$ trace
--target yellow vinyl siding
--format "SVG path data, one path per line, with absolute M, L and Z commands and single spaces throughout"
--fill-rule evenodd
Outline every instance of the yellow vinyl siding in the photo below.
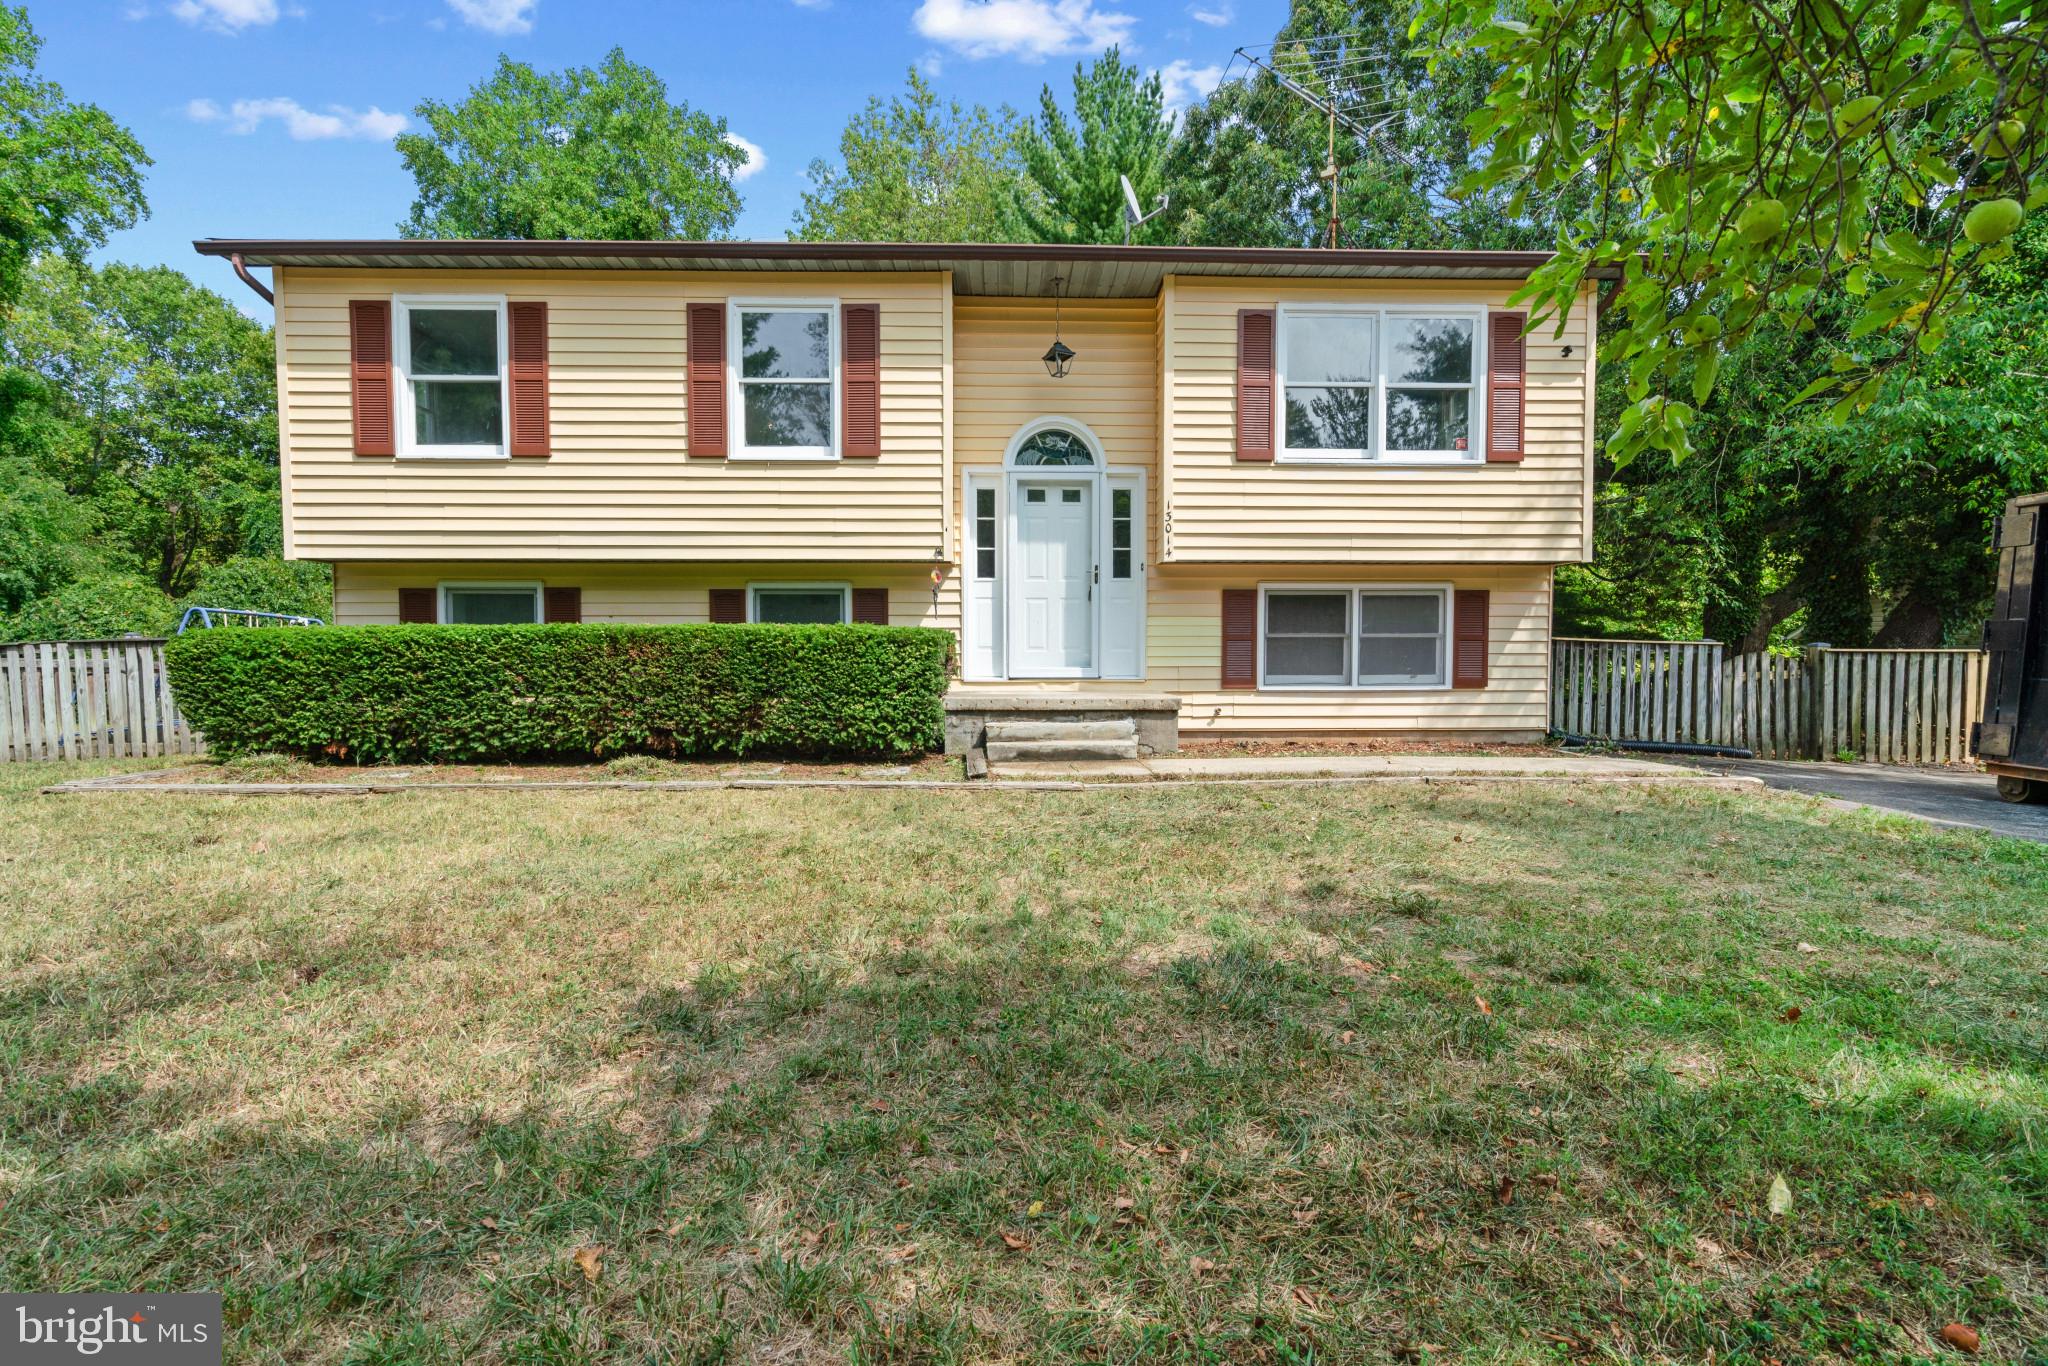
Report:
M 1145 471 L 1148 497 L 1156 509 L 1147 513 L 1146 555 L 1156 551 L 1159 428 L 1158 305 L 1154 300 L 1085 299 L 1064 301 L 1059 308 L 1061 338 L 1078 354 L 1066 379 L 1052 380 L 1040 359 L 1054 337 L 1054 310 L 1051 299 L 956 298 L 953 319 L 954 415 L 954 483 L 950 508 L 957 527 L 955 545 L 966 545 L 971 529 L 961 524 L 965 474 L 1001 469 L 1009 442 L 1022 425 L 1044 418 L 1064 417 L 1085 425 L 1103 443 L 1107 465 Z
M 1541 732 L 1547 728 L 1551 585 L 1548 568 L 1415 565 L 1336 569 L 1270 563 L 1212 570 L 1179 566 L 1156 571 L 1151 579 L 1147 616 L 1147 677 L 1140 682 L 1101 680 L 956 683 L 957 691 L 1179 695 L 1181 736 L 1330 731 L 1435 731 L 1486 734 Z M 1222 690 L 1221 685 L 1221 593 L 1224 588 L 1254 588 L 1263 583 L 1363 584 L 1377 582 L 1449 582 L 1454 588 L 1489 589 L 1489 683 L 1476 690 Z
M 712 273 L 545 271 L 322 271 L 280 270 L 278 338 L 287 488 L 287 543 L 293 556 L 329 561 L 406 559 L 928 561 L 944 545 L 946 276 L 938 274 Z M 354 456 L 348 373 L 348 300 L 437 293 L 500 295 L 549 303 L 551 458 L 453 461 Z M 881 303 L 882 458 L 821 463 L 688 459 L 686 449 L 684 306 L 731 298 L 824 298 Z
M 1183 276 L 1170 278 L 1163 294 L 1166 425 L 1163 516 L 1170 531 L 1161 556 L 1166 562 L 1409 563 L 1563 563 L 1587 558 L 1591 448 L 1588 422 L 1593 299 L 1590 287 L 1559 337 L 1547 326 L 1527 338 L 1526 458 L 1518 464 L 1430 466 L 1319 466 L 1294 463 L 1240 463 L 1235 459 L 1236 331 L 1239 309 L 1338 302 L 1415 306 L 1436 303 L 1503 308 L 1514 285 L 1501 282 L 1236 280 Z
M 658 624 L 708 623 L 710 590 L 760 584 L 803 582 L 845 583 L 852 587 L 887 587 L 890 595 L 890 625 L 957 628 L 957 597 L 934 604 L 928 570 L 913 566 L 860 563 L 783 562 L 727 566 L 544 561 L 496 562 L 441 561 L 400 564 L 336 564 L 334 624 L 347 626 L 393 624 L 398 622 L 398 592 L 401 587 L 437 587 L 443 583 L 529 583 L 582 589 L 583 621 Z

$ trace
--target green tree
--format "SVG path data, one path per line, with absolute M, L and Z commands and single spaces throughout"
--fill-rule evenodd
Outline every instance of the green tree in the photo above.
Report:
M 277 452 L 273 351 L 268 329 L 242 315 L 227 300 L 166 267 L 83 267 L 47 256 L 31 266 L 24 295 L 4 340 L 6 362 L 42 383 L 52 420 L 34 460 L 41 473 L 93 507 L 99 549 L 111 565 L 141 573 L 171 596 L 188 590 L 202 568 L 275 535 L 262 524 L 276 518 Z
M 2048 222 L 2028 222 L 2013 239 L 2014 250 L 1975 281 L 1979 302 L 1916 367 L 1887 372 L 1870 407 L 1836 422 L 1824 408 L 1791 406 L 1858 317 L 1856 301 L 1839 291 L 1816 302 L 1808 330 L 1765 322 L 1718 361 L 1719 378 L 1692 426 L 1697 459 L 1653 450 L 1622 466 L 1604 461 L 1597 498 L 1595 564 L 1559 572 L 1560 632 L 1702 634 L 1755 649 L 1772 640 L 1903 647 L 1973 644 L 1995 580 L 1989 530 L 2009 495 L 2048 487 L 2048 378 Z M 1603 374 L 1600 407 L 1610 413 L 1626 405 L 1625 375 Z
M 1089 67 L 1076 66 L 1073 79 L 1074 116 L 1071 122 L 1048 85 L 1042 89 L 1039 118 L 1025 127 L 1019 146 L 1026 180 L 1012 194 L 1007 227 L 1020 240 L 1050 243 L 1120 243 L 1125 232 L 1125 200 L 1119 177 L 1127 176 L 1147 210 L 1163 188 L 1172 126 L 1164 112 L 1161 80 L 1124 63 L 1114 46 Z M 1155 222 L 1138 231 L 1133 241 L 1153 242 L 1164 237 Z
M 427 100 L 414 109 L 430 131 L 400 135 L 395 143 L 416 184 L 416 199 L 400 231 L 409 238 L 620 239 L 715 238 L 730 231 L 741 205 L 731 177 L 746 157 L 728 138 L 725 121 L 671 101 L 661 78 L 614 49 L 599 66 L 546 74 L 501 55 L 496 71 L 456 105 Z
M 78 258 L 89 248 L 105 244 L 109 232 L 134 225 L 148 211 L 142 187 L 142 169 L 151 163 L 134 136 L 96 106 L 70 103 L 59 85 L 35 78 L 35 64 L 40 45 L 23 8 L 0 5 L 0 319 L 19 291 L 24 270 L 34 255 L 53 250 Z
M 872 98 L 841 134 L 839 164 L 814 159 L 790 236 L 795 240 L 838 241 L 986 242 L 1003 240 L 1004 214 L 1023 177 L 1016 114 L 1006 106 L 993 114 L 979 104 L 965 110 L 956 102 L 941 103 L 929 83 L 912 67 L 907 92 L 887 100 Z
M 1309 246 L 1327 242 L 1332 190 L 1323 168 L 1335 162 L 1340 247 L 1541 247 L 1550 243 L 1555 210 L 1545 201 L 1511 212 L 1502 193 L 1480 193 L 1454 200 L 1449 192 L 1474 164 L 1465 117 L 1484 106 L 1497 73 L 1477 56 L 1442 60 L 1433 71 L 1407 39 L 1412 6 L 1387 0 L 1296 0 L 1263 61 L 1185 110 L 1169 156 L 1167 180 L 1172 202 L 1164 221 L 1175 240 L 1196 245 Z M 1334 102 L 1344 117 L 1335 126 L 1305 97 L 1281 84 L 1283 78 L 1320 103 Z
M 324 621 L 332 621 L 332 590 L 330 573 L 325 565 L 260 556 L 237 556 L 201 571 L 192 590 L 176 605 L 179 612 L 194 606 L 238 608 L 317 617 Z
M 1485 154 L 1461 188 L 1508 195 L 1517 209 L 1582 179 L 1597 190 L 1557 231 L 1557 256 L 1526 288 L 1538 324 L 1569 309 L 1588 270 L 1605 266 L 1624 270 L 1619 323 L 1608 330 L 1602 357 L 1624 373 L 1626 398 L 1608 448 L 1621 463 L 1653 448 L 1683 457 L 1696 447 L 1688 432 L 1716 383 L 1720 359 L 1762 329 L 1812 330 L 1818 309 L 1842 307 L 1846 320 L 1803 393 L 1831 397 L 1837 422 L 1879 401 L 1887 371 L 1915 366 L 1978 301 L 1977 282 L 2012 251 L 2012 230 L 2048 196 L 2038 174 L 2048 139 L 2048 26 L 2038 5 L 1977 0 L 1712 0 L 1673 7 L 1658 0 L 1565 0 L 1504 14 L 1494 0 L 1422 0 L 1415 25 L 1437 69 L 1478 56 L 1500 74 L 1487 105 L 1467 121 Z
M 0 640 L 63 640 L 106 639 L 128 634 L 164 635 L 174 626 L 176 615 L 170 599 L 153 583 L 137 575 L 99 571 L 63 584 L 51 592 L 33 600 L 15 612 L 0 614 Z

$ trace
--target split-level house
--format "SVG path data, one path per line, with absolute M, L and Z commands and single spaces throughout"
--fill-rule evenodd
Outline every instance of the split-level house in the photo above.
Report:
M 714 242 L 205 240 L 198 251 L 273 271 L 286 555 L 332 565 L 337 623 L 877 622 L 957 632 L 956 710 L 1028 705 L 1143 713 L 1186 736 L 1374 732 L 1529 738 L 1545 731 L 1553 567 L 1591 555 L 1594 283 L 1560 331 L 1506 305 L 1543 253 Z

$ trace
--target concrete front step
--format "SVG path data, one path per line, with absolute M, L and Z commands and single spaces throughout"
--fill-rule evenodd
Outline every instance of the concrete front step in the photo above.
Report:
M 1139 747 L 1133 738 L 1119 739 L 1033 739 L 1000 741 L 991 738 L 986 746 L 987 759 L 992 764 L 1019 762 L 1040 763 L 1136 759 Z
M 1135 740 L 1137 732 L 1135 722 L 1127 718 L 1119 720 L 1064 721 L 1058 720 L 1030 721 L 990 721 L 985 729 L 988 743 L 1053 740 L 1064 741 Z

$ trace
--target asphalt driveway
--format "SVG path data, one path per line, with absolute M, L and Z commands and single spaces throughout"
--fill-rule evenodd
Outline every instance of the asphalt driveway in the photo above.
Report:
M 1757 777 L 1769 787 L 1840 799 L 1912 814 L 1936 821 L 1979 828 L 2004 836 L 2048 843 L 2048 804 L 2012 805 L 1999 800 L 1992 776 L 1965 770 L 1929 769 L 1861 763 L 1852 764 L 1707 758 L 1689 758 L 1683 761 L 1711 771 Z

